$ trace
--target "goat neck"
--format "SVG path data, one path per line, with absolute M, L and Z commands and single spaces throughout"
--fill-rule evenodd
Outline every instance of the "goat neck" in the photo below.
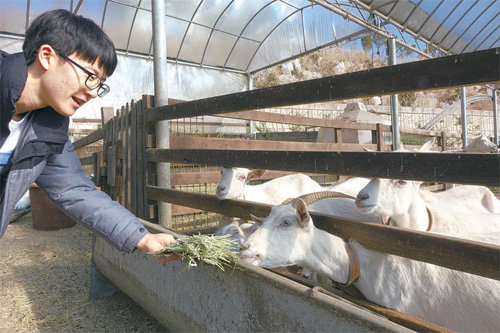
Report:
M 353 276 L 350 271 L 351 260 L 344 240 L 314 227 L 312 240 L 309 245 L 309 253 L 305 257 L 304 262 L 300 263 L 301 265 L 328 277 L 335 281 L 346 285 L 350 285 Z
M 417 192 L 414 198 L 409 206 L 407 211 L 402 214 L 393 216 L 389 220 L 390 224 L 393 224 L 400 227 L 407 228 L 415 230 L 426 231 L 430 230 L 432 223 L 432 215 L 429 210 L 426 202 L 421 196 L 419 192 Z

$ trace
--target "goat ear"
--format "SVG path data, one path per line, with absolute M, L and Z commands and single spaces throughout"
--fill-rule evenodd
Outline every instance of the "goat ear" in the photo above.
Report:
M 361 148 L 366 152 L 374 152 L 376 151 L 371 149 L 364 147 Z
M 256 223 L 242 223 L 244 224 L 240 225 L 241 230 L 243 231 L 246 237 L 250 236 L 251 234 L 257 230 L 260 226 L 260 224 Z
M 299 223 L 302 229 L 308 226 L 311 221 L 311 218 L 307 210 L 305 202 L 302 199 L 298 198 L 294 201 L 293 205 L 296 209 L 297 215 L 299 219 Z
M 251 219 L 258 224 L 261 225 L 264 223 L 264 218 L 261 218 L 256 216 L 252 214 L 250 214 Z
M 251 171 L 250 171 L 248 175 L 247 179 L 253 179 L 257 178 L 262 177 L 266 170 L 262 169 L 256 169 Z

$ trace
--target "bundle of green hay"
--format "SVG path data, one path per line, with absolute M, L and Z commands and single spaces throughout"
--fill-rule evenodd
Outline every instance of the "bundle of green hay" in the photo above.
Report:
M 164 250 L 154 255 L 166 257 L 176 256 L 186 262 L 186 266 L 188 269 L 198 265 L 197 261 L 207 264 L 214 265 L 224 271 L 224 266 L 235 266 L 235 262 L 239 258 L 238 253 L 233 250 L 239 246 L 235 241 L 229 239 L 227 235 L 221 236 L 197 234 L 197 235 L 180 237 L 175 244 L 167 247 Z

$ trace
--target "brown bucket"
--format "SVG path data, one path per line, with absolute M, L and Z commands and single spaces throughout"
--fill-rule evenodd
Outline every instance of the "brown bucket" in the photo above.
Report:
M 29 188 L 30 195 L 32 219 L 32 225 L 35 230 L 55 230 L 74 226 L 77 223 L 74 221 L 59 209 L 35 183 Z

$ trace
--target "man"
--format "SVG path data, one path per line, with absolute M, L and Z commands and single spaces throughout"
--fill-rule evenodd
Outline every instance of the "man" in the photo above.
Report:
M 73 147 L 68 138 L 69 117 L 81 106 L 93 98 L 104 96 L 110 89 L 104 82 L 113 72 L 117 64 L 116 54 L 112 41 L 93 21 L 64 10 L 54 10 L 42 14 L 36 18 L 27 30 L 22 53 L 10 55 L 0 51 L 0 237 L 4 234 L 15 205 L 33 182 L 37 183 L 56 204 L 95 233 L 103 237 L 120 250 L 131 253 L 135 248 L 153 253 L 175 242 L 172 236 L 167 234 L 150 234 L 133 214 L 112 200 L 104 193 L 97 190 L 92 182 L 86 178 Z

